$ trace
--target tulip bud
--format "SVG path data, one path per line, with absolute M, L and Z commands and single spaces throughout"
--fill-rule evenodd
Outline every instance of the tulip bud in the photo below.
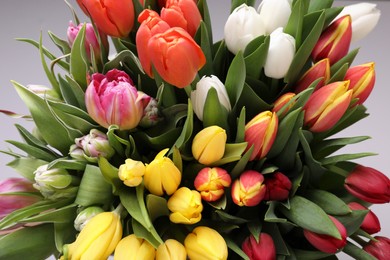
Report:
M 289 178 L 285 175 L 280 172 L 276 172 L 278 173 L 274 173 L 271 177 L 266 177 L 264 181 L 264 183 L 266 187 L 266 192 L 264 198 L 264 200 L 268 200 L 279 201 L 285 200 L 289 197 L 289 193 L 292 187 L 292 184 Z
M 379 9 L 376 8 L 376 4 L 370 3 L 358 3 L 356 4 L 348 5 L 344 7 L 342 11 L 335 19 L 346 15 L 350 15 L 352 22 L 352 43 L 363 38 L 367 35 L 374 29 L 378 22 L 381 14 Z
M 224 156 L 225 148 L 227 137 L 226 131 L 222 128 L 214 125 L 203 129 L 197 133 L 193 140 L 192 147 L 192 153 L 195 159 L 199 161 L 202 164 L 209 165 L 219 160 Z
M 122 130 L 127 130 L 135 128 L 140 121 L 143 115 L 145 105 L 149 100 L 151 98 L 145 95 L 140 95 L 134 86 L 132 81 L 128 75 L 122 71 L 114 69 L 106 73 L 106 75 L 96 73 L 92 75 L 92 80 L 87 89 L 85 95 L 85 101 L 88 112 L 92 119 L 102 126 L 107 128 L 111 125 L 117 125 Z
M 107 259 L 113 252 L 122 236 L 122 225 L 118 213 L 114 212 L 104 212 L 98 214 L 91 219 L 82 230 L 74 242 L 64 247 L 64 259 Z
M 278 128 L 278 118 L 275 112 L 265 111 L 260 113 L 247 123 L 245 127 L 245 141 L 248 143 L 247 150 L 253 146 L 254 148 L 249 161 L 256 159 L 260 160 L 266 156 L 272 146 L 277 134 Z
M 305 124 L 309 127 L 310 131 L 315 132 L 323 132 L 328 130 L 332 128 L 341 118 L 347 110 L 350 104 L 352 96 L 352 90 L 348 90 L 349 86 L 349 81 L 341 81 L 329 84 L 321 88 L 313 93 L 303 108 L 305 111 L 304 120 Z
M 69 174 L 67 170 L 62 168 L 58 168 L 48 169 L 48 164 L 38 167 L 34 174 L 34 178 L 36 183 L 33 184 L 33 187 L 40 191 L 43 196 L 48 199 L 52 200 L 56 200 L 60 198 L 70 198 L 76 196 L 77 191 L 78 189 L 77 185 L 79 181 L 76 177 Z
M 202 216 L 201 213 L 203 209 L 200 193 L 195 190 L 191 190 L 186 187 L 181 187 L 170 197 L 167 204 L 168 208 L 171 212 L 169 218 L 171 222 L 176 223 L 188 224 L 192 224 L 196 223 L 200 221 Z
M 139 185 L 142 181 L 145 173 L 146 168 L 143 162 L 130 159 L 126 159 L 124 164 L 120 165 L 118 173 L 119 178 L 123 181 L 125 185 L 131 187 L 135 187 Z
M 314 232 L 306 230 L 304 230 L 304 235 L 305 237 L 314 247 L 323 252 L 331 254 L 335 254 L 337 252 L 345 246 L 347 242 L 346 238 L 347 236 L 347 232 L 345 227 L 335 218 L 331 216 L 329 216 L 332 221 L 335 225 L 339 232 L 342 239 L 338 239 L 328 235 L 314 233 Z
M 138 238 L 136 235 L 132 234 L 121 239 L 117 245 L 115 249 L 114 260 L 136 260 L 140 259 L 147 260 L 155 260 L 156 251 L 152 245 L 146 240 L 142 238 Z
M 217 76 L 212 75 L 209 77 L 205 76 L 204 75 L 196 85 L 196 90 L 191 92 L 191 100 L 193 105 L 193 109 L 198 118 L 203 122 L 203 111 L 207 96 L 210 89 L 213 88 L 216 90 L 218 97 L 219 102 L 224 106 L 229 113 L 232 110 L 230 102 L 226 89 L 223 83 L 219 79 Z
M 205 226 L 198 226 L 185 238 L 184 245 L 186 249 L 189 259 L 205 259 L 226 260 L 228 257 L 228 251 L 226 243 L 223 237 L 215 230 Z
M 351 210 L 368 210 L 368 212 L 363 221 L 360 227 L 361 229 L 369 234 L 373 234 L 378 233 L 381 229 L 380 223 L 378 217 L 370 210 L 364 206 L 356 202 L 350 202 L 348 205 Z
M 79 212 L 74 222 L 74 226 L 77 231 L 81 231 L 92 218 L 98 214 L 104 212 L 102 208 L 94 206 L 83 209 L 80 213 Z
M 231 192 L 232 198 L 234 203 L 240 206 L 247 206 L 249 207 L 258 205 L 263 199 L 266 191 L 266 187 L 263 182 L 264 178 L 262 174 L 256 171 L 252 170 L 247 170 L 240 175 L 240 177 L 233 182 Z
M 376 240 L 372 240 L 362 248 L 365 250 L 365 251 L 373 256 L 378 260 L 386 260 L 390 259 L 390 239 L 386 237 L 380 236 L 375 236 L 374 239 Z
M 375 82 L 375 64 L 372 62 L 352 67 L 347 70 L 344 80 L 349 80 L 350 82 L 349 89 L 352 89 L 353 93 L 352 95 L 352 99 L 358 98 L 357 104 L 361 104 L 367 99 L 371 92 L 374 86 Z
M 350 194 L 364 201 L 377 204 L 387 203 L 390 202 L 390 182 L 389 178 L 378 170 L 360 165 L 357 165 L 351 173 L 346 177 L 344 186 Z
M 160 114 L 157 100 L 151 97 L 149 102 L 145 107 L 143 116 L 140 122 L 139 121 L 139 126 L 146 128 L 151 127 L 155 125 L 159 122 L 163 120 L 163 119 Z
M 115 37 L 125 37 L 129 34 L 133 27 L 134 23 L 134 8 L 132 0 L 101 1 L 89 0 L 77 0 L 77 2 L 86 15 L 90 16 L 98 28 L 106 34 Z
M 316 62 L 325 58 L 328 58 L 331 66 L 347 54 L 350 46 L 352 34 L 351 23 L 351 17 L 348 15 L 341 17 L 330 24 L 330 26 L 323 31 L 312 52 L 312 59 Z
M 160 10 L 161 18 L 165 21 L 172 27 L 180 27 L 187 31 L 193 38 L 199 26 L 202 19 L 201 15 L 194 0 L 166 0 L 165 7 Z
M 261 17 L 265 27 L 265 34 L 271 34 L 275 30 L 280 27 L 285 27 L 289 19 L 291 12 L 291 0 L 262 0 L 259 6 L 257 11 L 258 11 Z
M 197 191 L 199 191 L 203 200 L 210 202 L 212 201 L 216 201 L 222 197 L 224 193 L 224 188 L 229 187 L 231 183 L 231 178 L 228 172 L 223 169 L 218 167 L 212 168 L 206 167 L 201 170 L 197 175 L 194 181 L 194 185 Z
M 281 96 L 274 102 L 274 106 L 272 110 L 272 112 L 278 113 L 290 100 L 296 96 L 296 94 L 292 92 L 287 92 Z M 288 113 L 288 112 L 294 104 L 294 102 L 291 102 L 288 107 L 283 110 L 282 115 L 284 115 Z
M 187 258 L 187 253 L 185 247 L 181 243 L 176 240 L 172 239 L 167 239 L 164 244 L 162 244 L 157 248 L 156 255 L 156 260 L 186 260 Z
M 264 67 L 264 71 L 265 75 L 272 78 L 279 79 L 283 78 L 287 73 L 289 69 L 295 54 L 295 39 L 290 35 L 283 32 L 283 28 L 279 27 L 270 34 L 270 42 L 267 56 L 266 61 Z
M 232 53 L 237 54 L 240 50 L 244 51 L 249 42 L 258 37 L 265 34 L 265 29 L 262 18 L 256 11 L 253 7 L 243 4 L 233 10 L 229 16 L 225 24 L 224 29 L 224 39 L 227 47 Z
M 275 260 L 276 258 L 276 252 L 275 245 L 271 236 L 266 233 L 260 233 L 259 237 L 257 242 L 254 236 L 252 235 L 246 238 L 242 244 L 242 249 L 249 258 L 249 259 L 253 260 L 258 259 Z
M 167 153 L 168 149 L 164 149 L 157 154 L 155 158 L 151 163 L 146 165 L 144 177 L 144 182 L 145 188 L 149 190 L 153 194 L 161 197 L 164 193 L 168 195 L 172 194 L 176 191 L 180 184 L 181 180 L 181 173 L 179 169 L 175 165 L 170 158 L 163 156 Z
M 295 93 L 299 93 L 308 88 L 315 80 L 320 79 L 320 80 L 315 87 L 314 90 L 315 91 L 322 87 L 329 81 L 330 77 L 330 65 L 329 60 L 330 59 L 326 58 L 321 60 L 316 63 L 308 70 L 305 73 L 298 81 L 295 85 Z

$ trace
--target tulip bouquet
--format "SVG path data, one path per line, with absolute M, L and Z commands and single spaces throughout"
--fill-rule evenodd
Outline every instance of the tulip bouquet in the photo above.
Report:
M 225 23 L 223 40 L 214 42 L 207 0 L 132 0 L 102 1 L 77 0 L 80 10 L 90 18 L 90 22 L 80 22 L 75 9 L 68 3 L 73 19 L 67 30 L 67 39 L 63 39 L 50 32 L 49 36 L 62 53 L 59 57 L 43 46 L 42 40 L 20 39 L 37 47 L 43 68 L 52 86 L 24 86 L 12 80 L 15 89 L 30 111 L 25 117 L 34 121 L 34 130 L 15 125 L 23 141 L 8 141 L 16 150 L 2 151 L 14 158 L 9 165 L 22 175 L 18 178 L 11 178 L 0 183 L 0 259 L 44 259 L 51 255 L 64 259 L 163 259 L 332 259 L 340 250 L 358 259 L 389 259 L 390 245 L 388 237 L 374 236 L 380 229 L 379 221 L 369 205 L 390 202 L 390 180 L 376 169 L 353 162 L 372 153 L 344 154 L 338 152 L 342 147 L 367 140 L 367 136 L 341 137 L 339 132 L 368 116 L 364 104 L 375 84 L 374 62 L 357 65 L 353 62 L 358 50 L 350 50 L 350 42 L 363 37 L 374 27 L 381 13 L 373 5 L 363 3 L 345 7 L 335 7 L 332 0 L 263 0 L 258 7 L 254 0 L 231 0 L 231 14 Z M 13 112 L 1 110 L 11 116 L 20 116 Z

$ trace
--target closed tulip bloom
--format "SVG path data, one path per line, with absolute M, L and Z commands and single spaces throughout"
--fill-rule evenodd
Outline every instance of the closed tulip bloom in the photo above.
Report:
M 349 80 L 350 82 L 349 89 L 353 90 L 352 98 L 358 98 L 357 104 L 362 104 L 367 99 L 371 92 L 375 84 L 375 63 L 372 62 L 352 67 L 347 70 L 344 80 Z
M 358 41 L 368 35 L 376 26 L 379 20 L 381 14 L 379 9 L 376 8 L 376 4 L 372 3 L 366 3 L 359 3 L 345 6 L 340 14 L 335 18 L 337 19 L 345 15 L 350 15 L 352 20 L 352 42 Z
M 310 131 L 315 132 L 321 132 L 326 131 L 332 128 L 341 118 L 345 113 L 349 106 L 352 98 L 352 90 L 348 90 L 349 86 L 349 81 L 338 81 L 324 86 L 312 94 L 307 102 L 303 108 L 305 111 L 304 120 L 305 124 L 309 127 Z
M 203 122 L 203 111 L 209 89 L 213 88 L 216 90 L 220 104 L 229 112 L 232 110 L 229 98 L 224 84 L 220 81 L 218 77 L 211 75 L 210 77 L 206 76 L 203 76 L 196 85 L 196 90 L 192 91 L 190 97 L 193 105 L 193 109 L 198 118 Z
M 125 185 L 131 187 L 135 187 L 139 185 L 142 181 L 145 173 L 146 168 L 144 164 L 140 161 L 138 161 L 130 159 L 126 159 L 124 164 L 120 165 L 118 173 L 119 178 L 122 180 Z
M 228 252 L 227 245 L 223 237 L 215 230 L 205 226 L 198 226 L 185 238 L 184 245 L 186 249 L 189 259 L 204 260 L 226 260 L 228 257 Z
M 196 190 L 200 192 L 202 199 L 209 202 L 218 200 L 224 195 L 225 189 L 230 186 L 231 182 L 231 178 L 228 172 L 222 168 L 216 167 L 213 168 L 207 167 L 201 170 L 197 175 L 194 181 L 194 185 Z
M 379 171 L 370 167 L 366 167 L 361 165 L 357 165 L 351 173 L 346 177 L 344 185 L 348 192 L 360 199 L 367 202 L 378 204 L 386 203 L 390 202 L 390 181 L 388 177 Z
M 227 137 L 226 131 L 222 128 L 214 125 L 203 129 L 197 133 L 193 140 L 192 147 L 192 153 L 195 159 L 199 161 L 202 164 L 209 165 L 219 160 L 224 156 L 225 148 Z
M 271 236 L 266 233 L 262 233 L 259 234 L 258 243 L 253 235 L 251 235 L 246 238 L 242 244 L 242 249 L 249 258 L 251 260 L 275 260 L 276 258 L 276 250 L 275 245 Z
M 386 237 L 380 236 L 375 236 L 374 239 L 376 240 L 372 240 L 362 248 L 365 250 L 365 251 L 373 256 L 378 260 L 386 260 L 390 259 L 390 239 Z
M 156 251 L 152 245 L 146 240 L 142 238 L 138 238 L 136 235 L 132 234 L 121 239 L 117 245 L 115 249 L 114 260 L 136 260 L 140 259 L 147 260 L 155 260 Z
M 266 60 L 264 67 L 264 71 L 265 75 L 272 78 L 279 79 L 283 78 L 287 73 L 289 69 L 295 54 L 295 39 L 290 35 L 283 32 L 283 28 L 279 27 L 279 28 L 273 31 L 270 36 L 270 43 Z
M 253 7 L 242 4 L 233 11 L 229 16 L 225 24 L 224 29 L 224 39 L 227 47 L 232 53 L 237 54 L 240 50 L 244 51 L 249 42 L 258 37 L 265 34 L 265 29 L 262 18 Z
M 247 149 L 249 149 L 253 146 L 254 148 L 250 158 L 251 161 L 255 159 L 259 160 L 265 157 L 269 151 L 272 146 L 277 134 L 278 128 L 278 118 L 275 112 L 265 111 L 260 113 L 247 123 L 245 127 L 245 140 L 248 144 Z
M 316 63 L 308 70 L 305 73 L 298 81 L 295 85 L 295 93 L 299 93 L 304 90 L 308 88 L 315 80 L 320 79 L 320 80 L 317 84 L 314 89 L 314 91 L 317 90 L 323 86 L 329 81 L 330 77 L 330 65 L 329 60 L 330 59 L 326 58 L 321 60 Z
M 371 210 L 364 206 L 356 202 L 350 202 L 348 205 L 351 210 L 368 210 L 368 212 L 363 221 L 363 222 L 360 227 L 361 229 L 369 234 L 373 234 L 377 233 L 381 230 L 381 226 L 378 218 Z
M 102 213 L 104 212 L 102 208 L 96 206 L 92 206 L 90 207 L 84 208 L 82 211 L 77 214 L 77 216 L 74 221 L 74 226 L 77 231 L 81 231 L 92 218 L 98 214 Z
M 202 19 L 201 15 L 194 0 L 167 0 L 163 9 L 162 7 L 160 14 L 162 19 L 168 23 L 172 27 L 180 27 L 187 31 L 193 38 L 199 26 Z
M 134 8 L 132 0 L 118 0 L 114 1 L 106 0 L 77 0 L 77 2 L 82 9 L 94 22 L 98 28 L 106 34 L 115 37 L 125 37 L 129 34 L 133 27 L 134 23 Z
M 265 28 L 265 33 L 270 34 L 276 29 L 280 27 L 285 27 L 289 19 L 291 12 L 291 0 L 262 0 L 259 6 L 257 11 L 258 11 L 263 21 Z
M 281 96 L 274 102 L 272 112 L 278 113 L 283 107 L 284 109 L 281 115 L 284 115 L 288 113 L 288 112 L 294 104 L 296 102 L 292 102 L 287 106 L 289 107 L 284 108 L 284 106 L 292 100 L 296 95 L 295 93 L 291 92 L 287 92 Z
M 129 76 L 122 71 L 116 69 L 112 69 L 104 75 L 99 73 L 92 74 L 92 80 L 85 93 L 85 100 L 88 113 L 91 117 L 94 120 L 100 125 L 107 128 L 111 125 L 117 125 L 122 130 L 127 130 L 135 128 L 140 121 L 143 115 L 145 105 L 149 102 L 150 97 L 144 95 L 140 95 Z
M 292 184 L 290 180 L 287 176 L 280 172 L 276 172 L 269 177 L 268 176 L 265 178 L 264 183 L 266 187 L 266 192 L 264 198 L 264 200 L 268 200 L 279 201 L 285 200 L 289 197 L 289 193 L 292 187 Z
M 331 254 L 335 254 L 337 252 L 345 246 L 347 242 L 346 238 L 347 236 L 347 232 L 345 227 L 335 218 L 331 216 L 329 216 L 332 221 L 335 225 L 339 232 L 342 239 L 338 239 L 328 235 L 314 233 L 314 232 L 306 230 L 304 230 L 304 235 L 305 237 L 314 247 L 323 252 Z
M 179 169 L 175 165 L 170 158 L 163 156 L 167 153 L 168 149 L 164 149 L 158 153 L 154 159 L 151 163 L 146 165 L 144 177 L 144 184 L 146 188 L 154 195 L 161 196 L 165 194 L 170 195 L 174 193 L 180 185 L 181 179 L 181 173 Z
M 263 199 L 266 191 L 266 187 L 263 182 L 264 182 L 264 178 L 262 174 L 256 171 L 252 170 L 247 170 L 240 175 L 240 177 L 233 182 L 231 192 L 233 202 L 239 206 L 247 206 L 249 207 L 258 205 Z
M 312 59 L 316 62 L 325 58 L 329 58 L 330 65 L 334 64 L 348 53 L 351 41 L 352 33 L 351 22 L 351 18 L 348 14 L 336 20 L 328 27 L 323 31 L 312 52 Z
M 171 212 L 169 216 L 170 221 L 174 223 L 191 224 L 197 223 L 201 220 L 203 207 L 200 194 L 197 190 L 191 190 L 186 187 L 181 187 L 170 197 L 167 204 L 168 208 Z
M 187 253 L 185 248 L 183 244 L 182 244 L 176 240 L 172 239 L 168 239 L 162 244 L 157 248 L 156 255 L 156 260 L 186 260 L 187 258 Z
M 158 74 L 167 82 L 179 88 L 183 88 L 189 85 L 195 78 L 199 69 L 201 69 L 206 62 L 205 56 L 201 48 L 194 40 L 184 29 L 177 27 L 173 27 L 162 33 L 156 34 L 150 38 L 147 49 L 149 53 L 149 57 Z
M 65 251 L 65 259 L 107 259 L 114 251 L 122 236 L 122 226 L 119 215 L 115 212 L 105 212 L 98 214 L 91 219 L 82 230 L 74 242 L 68 245 Z

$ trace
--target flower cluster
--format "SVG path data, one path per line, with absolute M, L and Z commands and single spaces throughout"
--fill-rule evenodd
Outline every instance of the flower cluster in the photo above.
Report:
M 66 41 L 50 32 L 50 37 L 63 53 L 58 57 L 42 46 L 42 42 L 28 41 L 38 47 L 51 87 L 26 87 L 13 81 L 15 89 L 29 109 L 36 128 L 31 132 L 18 124 L 17 128 L 23 140 L 9 142 L 24 153 L 3 151 L 15 158 L 10 164 L 24 178 L 11 178 L 0 183 L 0 259 L 43 259 L 53 254 L 60 259 L 156 259 L 316 259 L 329 257 L 342 251 L 358 259 L 389 259 L 390 239 L 375 235 L 381 230 L 379 218 L 369 209 L 370 205 L 390 202 L 390 179 L 376 169 L 352 162 L 371 153 L 335 154 L 341 147 L 366 140 L 367 137 L 334 137 L 341 131 L 367 116 L 364 104 L 375 84 L 375 62 L 356 65 L 352 63 L 359 50 L 350 50 L 351 41 L 361 39 L 374 28 L 381 14 L 374 5 L 365 3 L 342 7 L 331 6 L 333 1 L 311 0 L 263 0 L 257 8 L 253 0 L 231 0 L 231 12 L 224 26 L 224 38 L 214 43 L 207 0 L 128 0 L 106 1 L 77 0 L 80 9 L 91 21 L 80 23 L 75 10 L 70 6 L 74 21 L 69 22 Z M 64 71 L 64 76 L 48 69 L 47 59 Z

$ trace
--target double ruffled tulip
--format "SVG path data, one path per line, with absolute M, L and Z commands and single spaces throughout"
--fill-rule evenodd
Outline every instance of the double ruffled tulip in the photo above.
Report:
M 200 221 L 202 216 L 201 214 L 203 210 L 203 205 L 201 200 L 201 196 L 199 192 L 195 190 L 191 190 L 186 187 L 181 187 L 170 197 L 167 204 L 168 208 L 171 212 L 169 216 L 170 221 L 174 223 L 191 224 L 196 223 Z
M 329 84 L 321 88 L 313 93 L 303 108 L 305 111 L 304 120 L 305 124 L 309 127 L 310 131 L 315 132 L 321 132 L 326 131 L 330 129 L 340 120 L 347 110 L 350 104 L 352 97 L 352 90 L 348 90 L 349 86 L 349 81 L 341 81 Z
M 65 246 L 64 255 L 61 259 L 107 259 L 114 251 L 122 236 L 122 224 L 119 215 L 115 212 L 103 212 L 93 217 L 82 230 L 73 243 Z
M 209 165 L 219 160 L 224 156 L 225 148 L 227 137 L 226 131 L 222 128 L 218 126 L 211 126 L 201 130 L 201 131 L 197 133 L 193 140 L 192 147 L 192 153 L 195 159 L 199 161 L 202 164 Z
M 94 0 L 77 0 L 77 2 L 86 15 L 90 16 L 98 28 L 106 34 L 115 37 L 125 37 L 129 34 L 133 27 L 134 23 L 134 8 L 132 0 L 115 0 L 117 1 L 101 0 L 98 1 Z
M 185 238 L 184 245 L 188 255 L 189 259 L 202 259 L 225 260 L 228 258 L 228 252 L 227 245 L 223 237 L 215 230 L 205 226 L 198 226 Z
M 256 241 L 256 238 L 252 235 L 246 238 L 242 244 L 242 249 L 249 258 L 249 259 L 254 260 L 264 259 L 265 260 L 275 260 L 276 258 L 276 250 L 275 245 L 271 236 L 266 233 L 260 233 L 259 237 Z
M 87 110 L 92 119 L 96 121 L 100 125 L 107 128 L 111 125 L 117 125 L 122 130 L 127 130 L 135 128 L 138 124 L 143 116 L 144 108 L 150 100 L 150 97 L 140 92 L 138 92 L 129 76 L 124 72 L 116 69 L 112 69 L 104 75 L 99 73 L 92 74 L 92 80 L 85 93 L 85 101 Z
M 121 239 L 117 245 L 115 249 L 114 260 L 136 260 L 140 259 L 147 260 L 155 260 L 156 251 L 152 245 L 146 240 L 142 238 L 138 238 L 136 235 L 132 234 Z
M 168 239 L 162 244 L 160 244 L 156 251 L 156 260 L 186 260 L 187 258 L 187 253 L 185 248 L 183 244 L 182 244 L 176 240 L 172 239 Z
M 131 187 L 135 187 L 139 185 L 142 181 L 146 170 L 146 168 L 142 161 L 137 161 L 130 159 L 126 159 L 124 164 L 120 165 L 118 173 L 119 178 L 122 180 L 125 185 Z
M 292 187 L 292 184 L 290 180 L 287 176 L 280 172 L 276 172 L 278 173 L 275 173 L 270 177 L 267 176 L 264 181 L 264 183 L 266 187 L 266 192 L 264 198 L 264 200 L 269 200 L 280 201 L 285 200 L 289 197 L 289 193 Z
M 353 99 L 356 98 L 358 99 L 357 104 L 362 104 L 367 99 L 371 92 L 375 84 L 375 64 L 372 62 L 352 67 L 347 70 L 344 80 L 349 80 L 350 82 L 349 89 L 352 89 L 353 92 L 352 97 Z
M 351 210 L 368 210 L 368 212 L 365 217 L 360 227 L 361 229 L 369 234 L 373 234 L 377 233 L 381 230 L 381 226 L 378 217 L 370 210 L 364 206 L 356 202 L 350 202 L 348 205 Z
M 357 165 L 351 173 L 346 177 L 344 185 L 348 192 L 360 199 L 367 202 L 378 204 L 386 203 L 390 202 L 390 181 L 388 177 L 379 171 L 370 167 L 366 167 L 361 165 Z
M 262 18 L 265 29 L 265 34 L 271 34 L 275 30 L 280 27 L 285 27 L 289 19 L 291 12 L 291 0 L 262 0 L 257 10 Z
M 373 256 L 378 260 L 386 260 L 390 259 L 390 239 L 386 237 L 380 236 L 375 236 L 374 239 L 376 240 L 372 240 L 363 247 L 365 251 Z
M 258 159 L 259 160 L 265 157 L 271 148 L 276 137 L 278 129 L 278 118 L 275 112 L 265 111 L 256 116 L 246 124 L 245 129 L 245 140 L 248 144 L 247 149 L 250 149 L 253 145 L 254 149 L 251 155 L 250 160 Z
M 203 111 L 207 96 L 210 89 L 213 88 L 216 90 L 218 97 L 219 103 L 229 112 L 232 110 L 229 98 L 224 84 L 220 81 L 218 77 L 211 75 L 210 77 L 204 76 L 200 79 L 196 85 L 196 89 L 191 92 L 191 100 L 193 105 L 193 109 L 198 118 L 203 122 Z
M 320 79 L 320 80 L 317 84 L 314 89 L 314 91 L 317 90 L 323 86 L 329 81 L 330 77 L 330 65 L 329 60 L 330 59 L 326 58 L 321 60 L 316 63 L 308 70 L 305 73 L 298 81 L 295 85 L 295 93 L 299 93 L 304 90 L 308 88 L 315 80 Z
M 170 195 L 174 193 L 178 188 L 180 184 L 181 180 L 181 173 L 179 169 L 175 165 L 170 158 L 163 156 L 167 153 L 168 149 L 164 149 L 158 153 L 154 159 L 151 163 L 146 165 L 144 177 L 144 182 L 145 188 L 149 190 L 153 194 L 158 196 L 162 196 L 164 194 Z
M 336 18 L 337 19 L 345 15 L 350 15 L 352 20 L 352 42 L 358 41 L 363 38 L 367 35 L 374 29 L 378 22 L 380 17 L 380 10 L 376 8 L 376 4 L 372 3 L 358 3 L 356 4 L 348 5 L 344 7 L 342 11 Z
M 239 206 L 247 206 L 249 207 L 258 205 L 263 199 L 266 191 L 266 187 L 263 182 L 264 182 L 264 176 L 260 173 L 256 171 L 252 170 L 247 170 L 240 175 L 240 177 L 233 182 L 231 192 L 233 202 Z
M 331 254 L 335 254 L 337 252 L 345 246 L 347 242 L 346 238 L 347 236 L 347 231 L 345 227 L 335 218 L 331 216 L 329 216 L 333 223 L 334 223 L 340 234 L 340 239 L 327 235 L 314 233 L 314 232 L 306 230 L 304 230 L 304 235 L 305 237 L 314 247 L 323 252 Z
M 224 194 L 226 188 L 230 186 L 231 182 L 231 178 L 228 172 L 222 168 L 216 167 L 212 168 L 206 167 L 201 170 L 197 175 L 194 181 L 194 185 L 196 190 L 200 192 L 202 199 L 209 202 L 216 201 L 221 198 Z
M 336 20 L 327 28 L 323 31 L 320 37 L 312 51 L 312 59 L 316 62 L 325 58 L 329 58 L 330 65 L 334 64 L 348 53 L 351 41 L 352 33 L 351 22 L 351 18 L 348 14 Z
M 243 51 L 250 41 L 260 36 L 265 34 L 265 30 L 262 18 L 255 8 L 242 4 L 233 11 L 228 18 L 225 24 L 224 29 L 224 39 L 227 47 L 232 53 L 237 54 L 240 50 Z

